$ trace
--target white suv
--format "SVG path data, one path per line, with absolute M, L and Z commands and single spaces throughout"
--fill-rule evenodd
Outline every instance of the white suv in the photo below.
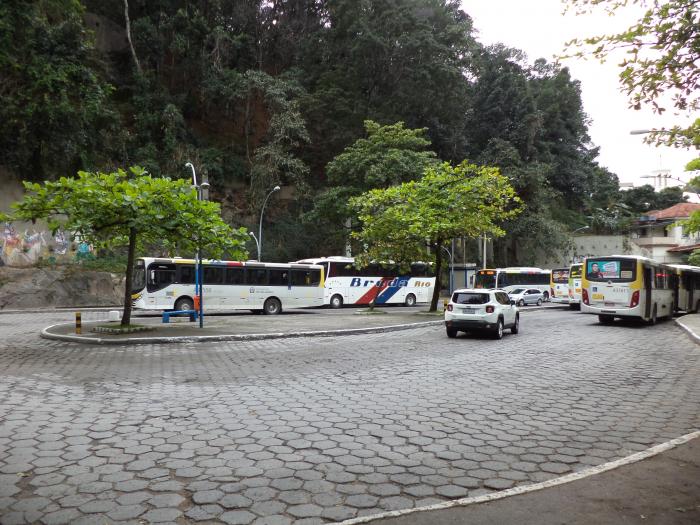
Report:
M 485 330 L 492 332 L 495 338 L 502 339 L 504 328 L 509 328 L 513 334 L 517 334 L 519 330 L 519 314 L 518 309 L 505 291 L 498 289 L 459 289 L 454 291 L 445 313 L 445 323 L 447 336 L 451 338 L 456 337 L 458 331 Z

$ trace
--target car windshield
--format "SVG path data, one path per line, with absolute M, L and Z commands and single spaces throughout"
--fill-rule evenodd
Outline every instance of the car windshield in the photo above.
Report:
M 457 292 L 455 292 L 452 299 L 453 303 L 458 304 L 485 304 L 489 302 L 489 293 Z
M 523 288 L 517 288 L 512 290 L 508 293 L 511 295 L 516 295 L 521 294 L 526 290 Z

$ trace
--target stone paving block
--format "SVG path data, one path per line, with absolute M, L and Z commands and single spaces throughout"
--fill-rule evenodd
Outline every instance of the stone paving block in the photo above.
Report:
M 229 525 L 246 525 L 252 523 L 256 519 L 255 515 L 247 511 L 229 511 L 224 513 L 219 516 L 219 520 L 220 520 Z

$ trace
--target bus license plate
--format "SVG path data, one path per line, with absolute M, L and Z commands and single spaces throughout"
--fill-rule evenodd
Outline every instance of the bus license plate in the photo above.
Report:
M 592 294 L 592 299 L 595 300 L 603 300 L 604 298 L 604 294 L 600 293 L 596 293 Z
M 607 307 L 614 307 L 615 305 L 615 303 L 611 302 L 604 302 L 604 306 Z
M 475 309 L 469 308 L 463 308 L 462 311 L 462 313 L 467 314 L 473 314 L 475 313 Z

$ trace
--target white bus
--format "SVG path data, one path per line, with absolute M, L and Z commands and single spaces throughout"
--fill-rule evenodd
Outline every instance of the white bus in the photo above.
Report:
M 582 288 L 581 282 L 583 265 L 580 263 L 575 263 L 570 266 L 569 273 L 569 282 L 568 286 L 569 290 L 570 308 L 580 308 Z
M 550 285 L 551 271 L 545 269 L 525 267 L 507 267 L 509 268 L 487 269 L 478 270 L 475 277 L 474 288 L 498 288 L 509 292 L 516 288 L 524 287 L 537 289 L 543 292 L 544 300 L 548 301 L 550 297 Z
M 700 310 L 700 267 L 687 265 L 675 264 L 669 264 L 672 274 L 672 287 L 674 291 L 674 312 L 694 313 Z
M 570 304 L 569 291 L 569 267 L 564 268 L 551 269 L 550 288 L 550 297 L 552 302 L 555 303 Z
M 325 284 L 324 304 L 336 309 L 346 305 L 365 305 L 373 301 L 376 305 L 397 304 L 413 306 L 417 303 L 426 303 L 431 300 L 435 284 L 435 277 L 430 275 L 430 266 L 426 263 L 415 263 L 411 265 L 410 272 L 402 272 L 395 265 L 381 264 L 371 264 L 363 268 L 357 268 L 353 257 L 331 256 L 327 257 L 299 260 L 296 264 L 310 264 L 319 265 L 324 268 Z
M 598 315 L 600 323 L 611 324 L 615 318 L 639 318 L 653 325 L 660 318 L 671 318 L 674 311 L 674 296 L 672 284 L 672 268 L 645 257 L 628 255 L 614 255 L 610 256 L 586 258 L 583 263 L 582 294 L 581 311 L 585 313 Z
M 205 311 L 246 309 L 267 314 L 280 314 L 284 308 L 318 307 L 323 305 L 324 273 L 322 266 L 303 264 L 286 264 L 204 260 L 202 264 L 201 274 L 203 278 L 203 301 L 202 306 Z M 132 289 L 132 301 L 135 308 L 147 310 L 193 310 L 195 305 L 195 261 L 191 259 L 143 257 L 136 260 Z

